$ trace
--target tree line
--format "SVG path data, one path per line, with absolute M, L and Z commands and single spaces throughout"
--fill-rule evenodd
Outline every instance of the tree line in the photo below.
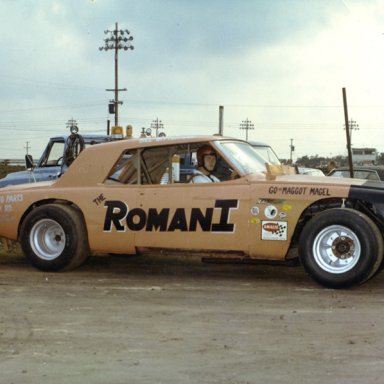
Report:
M 334 157 L 323 157 L 318 155 L 312 156 L 305 155 L 297 159 L 295 165 L 311 168 L 317 168 L 323 170 L 327 168 L 327 164 L 331 161 L 334 161 L 337 167 L 342 166 L 348 166 L 348 157 L 339 155 Z M 384 165 L 384 151 L 377 156 L 375 164 L 378 165 Z M 282 160 L 283 163 L 287 161 Z

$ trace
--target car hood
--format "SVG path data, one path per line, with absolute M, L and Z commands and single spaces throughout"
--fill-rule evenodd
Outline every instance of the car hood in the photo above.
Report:
M 305 183 L 312 184 L 337 185 L 343 186 L 358 185 L 371 184 L 375 185 L 379 188 L 384 188 L 384 182 L 369 182 L 364 179 L 343 178 L 333 177 L 316 176 L 301 174 L 294 174 L 292 175 L 286 175 L 276 176 L 276 180 L 291 182 Z
M 265 172 L 255 172 L 245 176 L 248 181 L 253 182 L 260 182 L 260 180 L 266 180 L 270 182 L 276 181 L 281 182 L 296 183 L 294 182 L 301 183 L 327 184 L 336 185 L 348 185 L 355 184 L 359 185 L 367 181 L 363 179 L 354 179 L 334 177 L 330 177 L 318 176 L 302 174 L 283 174 L 279 175 L 269 174 Z
M 52 186 L 55 182 L 55 180 L 51 181 L 46 181 L 36 182 L 26 183 L 22 184 L 8 185 L 2 188 L 1 187 L 1 192 L 17 190 L 17 191 L 22 190 L 35 189 L 40 188 L 44 188 Z
M 8 174 L 8 175 L 1 179 L 0 180 L 0 187 L 2 187 L 6 185 L 15 184 L 19 184 L 30 178 L 33 182 L 33 177 L 31 173 L 31 171 L 16 171 L 18 172 L 13 172 Z
M 384 182 L 378 181 L 369 181 L 365 179 L 344 178 L 317 176 L 310 176 L 298 174 L 291 175 L 284 175 L 269 177 L 266 175 L 265 179 L 268 183 L 285 184 L 288 186 L 303 186 L 319 188 L 321 189 L 326 188 L 338 189 L 339 191 L 344 190 L 345 194 L 349 199 L 356 200 L 362 200 L 377 204 L 382 205 L 384 211 Z M 252 175 L 248 175 L 247 178 L 250 183 L 260 183 L 260 175 L 256 174 Z

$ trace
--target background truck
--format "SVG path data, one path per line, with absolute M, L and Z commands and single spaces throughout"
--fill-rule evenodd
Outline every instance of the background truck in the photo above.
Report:
M 64 172 L 83 149 L 87 146 L 117 140 L 113 136 L 107 135 L 94 135 L 90 134 L 80 135 L 77 129 L 72 129 L 70 134 L 65 134 L 60 136 L 52 137 L 49 141 L 41 157 L 35 166 L 31 155 L 26 155 L 26 171 L 12 172 L 0 180 L 0 188 L 12 185 L 43 181 L 48 181 L 56 179 Z

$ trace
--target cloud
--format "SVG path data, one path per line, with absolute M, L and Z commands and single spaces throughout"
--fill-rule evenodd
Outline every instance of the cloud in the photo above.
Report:
M 130 29 L 135 51 L 119 51 L 119 85 L 128 90 L 119 94 L 124 103 L 121 109 L 122 124 L 134 123 L 136 134 L 158 116 L 164 121 L 166 134 L 193 133 L 213 133 L 217 131 L 219 105 L 225 105 L 224 119 L 225 133 L 239 137 L 245 136 L 238 126 L 247 117 L 256 125 L 250 137 L 270 142 L 283 158 L 289 154 L 290 137 L 296 141 L 297 155 L 345 152 L 341 87 L 347 87 L 351 116 L 357 120 L 361 127 L 354 137 L 356 144 L 372 144 L 384 147 L 384 139 L 378 140 L 382 111 L 373 107 L 381 104 L 383 84 L 383 11 L 379 1 L 290 0 L 256 1 L 214 0 L 180 1 L 56 0 L 0 2 L 0 12 L 5 16 L 1 27 L 0 46 L 2 78 L 0 82 L 0 129 L 7 129 L 11 123 L 19 138 L 18 150 L 5 140 L 0 151 L 16 155 L 22 152 L 25 140 L 31 140 L 38 156 L 49 135 L 63 131 L 67 120 L 72 117 L 78 119 L 81 130 L 100 131 L 106 127 L 108 101 L 114 94 L 105 90 L 114 86 L 114 52 L 101 52 L 97 49 L 103 45 L 104 30 L 113 29 L 116 21 L 122 29 Z M 12 33 L 15 25 L 20 26 L 17 33 Z

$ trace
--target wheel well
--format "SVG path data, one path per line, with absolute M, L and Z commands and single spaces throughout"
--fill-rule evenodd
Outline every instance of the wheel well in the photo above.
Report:
M 77 210 L 80 214 L 85 224 L 85 219 L 83 213 L 79 207 L 71 201 L 62 199 L 44 199 L 46 200 L 42 200 L 35 202 L 30 206 L 28 208 L 24 213 L 22 216 L 18 226 L 18 238 L 20 234 L 20 228 L 26 217 L 32 210 L 38 207 L 49 204 L 59 204 L 64 205 L 71 206 Z
M 325 199 L 317 201 L 306 208 L 302 213 L 297 223 L 292 240 L 292 244 L 293 246 L 297 245 L 299 237 L 306 223 L 317 214 L 328 209 L 339 208 L 349 208 L 363 213 L 370 217 L 378 227 L 381 233 L 384 233 L 384 220 L 383 211 L 378 210 L 374 204 L 363 200 L 357 200 L 337 198 Z

